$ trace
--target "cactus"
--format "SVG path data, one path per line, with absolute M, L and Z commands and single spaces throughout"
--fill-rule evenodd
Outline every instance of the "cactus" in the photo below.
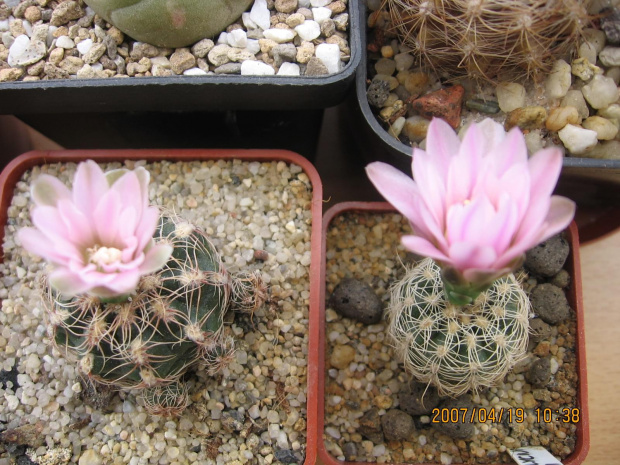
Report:
M 589 22 L 585 2 L 578 0 L 476 0 L 387 0 L 392 24 L 404 45 L 410 47 L 419 57 L 422 65 L 430 65 L 436 72 L 445 72 L 450 76 L 465 74 L 473 78 L 489 80 L 497 78 L 500 73 L 514 76 L 543 77 L 558 57 L 574 50 L 583 30 Z
M 92 9 L 109 22 L 134 39 L 162 47 L 181 47 L 190 45 L 204 38 L 210 38 L 222 31 L 239 17 L 251 4 L 253 0 L 84 0 Z
M 232 339 L 224 335 L 223 326 L 224 315 L 229 307 L 253 313 L 266 299 L 265 287 L 257 274 L 244 274 L 239 278 L 229 275 L 223 266 L 219 256 L 205 234 L 194 226 L 175 217 L 162 216 L 154 236 L 156 242 L 164 242 L 173 246 L 172 256 L 160 271 L 141 278 L 136 293 L 127 299 L 105 301 L 91 295 L 81 295 L 65 300 L 48 286 L 48 310 L 52 335 L 57 346 L 77 355 L 81 372 L 94 381 L 127 389 L 157 389 L 144 395 L 146 407 L 156 405 L 149 411 L 174 411 L 184 404 L 183 400 L 171 401 L 170 392 L 182 393 L 182 389 L 177 387 L 162 391 L 162 387 L 175 384 L 188 369 L 202 364 L 211 375 L 217 372 L 233 351 Z M 165 404 L 157 405 L 152 399 L 168 399 Z
M 523 358 L 527 347 L 528 323 L 530 305 L 526 294 L 512 274 L 496 280 L 488 290 L 479 295 L 473 304 L 464 306 L 455 306 L 445 298 L 440 270 L 433 260 L 427 258 L 406 272 L 405 276 L 392 286 L 389 311 L 389 333 L 395 344 L 396 351 L 404 362 L 405 369 L 421 382 L 430 383 L 436 386 L 440 394 L 456 397 L 468 391 L 490 386 L 502 379 L 513 366 Z

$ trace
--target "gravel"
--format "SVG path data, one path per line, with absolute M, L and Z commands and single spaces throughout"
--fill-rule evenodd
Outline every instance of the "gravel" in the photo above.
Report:
M 348 0 L 326 0 L 318 3 L 303 1 L 257 1 L 250 11 L 257 9 L 263 13 L 258 24 L 252 21 L 247 13 L 216 37 L 203 39 L 188 47 L 175 49 L 159 47 L 135 41 L 101 18 L 85 5 L 75 1 L 21 0 L 4 6 L 0 13 L 0 82 L 17 81 L 33 81 L 53 79 L 125 78 L 129 77 L 222 74 L 309 76 L 308 63 L 313 57 L 325 66 L 310 68 L 314 76 L 339 72 L 350 59 Z M 277 43 L 286 45 L 286 50 L 276 48 Z
M 123 392 L 111 399 L 108 412 L 89 407 L 80 400 L 76 366 L 50 345 L 44 313 L 36 284 L 45 269 L 43 262 L 25 252 L 16 242 L 15 231 L 29 224 L 29 180 L 43 172 L 53 174 L 69 185 L 75 169 L 75 164 L 39 166 L 26 173 L 18 184 L 9 210 L 4 245 L 4 261 L 0 266 L 0 297 L 3 301 L 0 316 L 0 371 L 17 370 L 18 387 L 9 382 L 0 383 L 0 420 L 8 430 L 35 423 L 43 428 L 40 435 L 44 443 L 30 451 L 41 457 L 56 448 L 70 453 L 70 462 L 82 465 L 104 463 L 157 464 L 256 464 L 303 462 L 306 444 L 306 416 L 311 199 L 309 179 L 299 166 L 278 162 L 209 161 L 185 163 L 160 162 L 149 164 L 127 161 L 126 166 L 144 165 L 151 172 L 150 196 L 152 203 L 172 208 L 207 232 L 222 255 L 225 265 L 232 273 L 244 269 L 260 270 L 271 291 L 271 302 L 250 316 L 237 315 L 225 328 L 238 340 L 235 358 L 221 374 L 212 378 L 199 371 L 190 380 L 191 405 L 180 418 L 173 420 L 147 415 L 133 392 Z M 9 454 L 0 450 L 0 464 L 8 464 Z M 117 163 L 104 165 L 105 169 L 121 167 Z M 253 258 L 261 250 L 261 261 Z
M 538 317 L 530 321 L 538 330 L 538 335 L 525 359 L 498 385 L 473 394 L 461 400 L 476 409 L 504 411 L 503 421 L 480 421 L 443 427 L 442 433 L 433 421 L 433 414 L 413 415 L 415 429 L 405 440 L 387 441 L 381 427 L 381 418 L 390 410 L 401 409 L 402 393 L 410 393 L 410 376 L 404 372 L 386 337 L 386 321 L 369 326 L 341 316 L 329 305 L 326 309 L 327 353 L 325 383 L 325 428 L 323 439 L 330 454 L 340 460 L 367 461 L 377 463 L 507 463 L 511 460 L 506 451 L 526 444 L 543 446 L 558 458 L 564 458 L 572 452 L 576 441 L 576 425 L 559 421 L 537 422 L 536 408 L 549 408 L 553 410 L 576 407 L 575 315 L 571 310 L 567 320 L 555 325 L 538 324 Z M 386 305 L 389 295 L 387 289 L 403 272 L 402 262 L 408 262 L 407 254 L 400 243 L 400 236 L 411 232 L 407 221 L 397 213 L 355 213 L 349 212 L 335 217 L 327 233 L 326 295 L 330 295 L 342 279 L 353 278 L 366 282 Z M 333 365 L 331 357 L 336 349 L 343 352 L 343 346 L 352 349 L 348 363 L 341 368 Z M 523 284 L 527 293 L 537 285 L 537 279 L 525 277 Z M 516 411 L 523 408 L 523 422 L 517 421 Z M 531 385 L 526 376 L 535 376 L 538 386 Z M 512 419 L 507 418 L 509 411 L 513 412 Z M 461 439 L 466 433 L 472 437 Z
M 444 108 L 434 109 L 433 115 L 443 117 L 457 129 L 462 129 L 473 123 L 489 117 L 504 125 L 506 130 L 517 125 L 525 132 L 528 150 L 533 153 L 543 148 L 555 146 L 562 148 L 568 156 L 604 159 L 620 159 L 619 117 L 620 49 L 617 45 L 620 27 L 620 6 L 611 6 L 601 14 L 601 29 L 594 24 L 584 30 L 584 39 L 573 56 L 556 57 L 552 70 L 537 81 L 500 76 L 493 82 L 479 82 L 447 73 L 439 75 L 431 70 L 429 65 L 417 61 L 410 49 L 396 39 L 390 25 L 389 12 L 380 10 L 381 2 L 365 0 L 370 9 L 367 66 L 368 81 L 367 98 L 379 122 L 390 135 L 413 147 L 424 147 L 426 128 L 419 115 L 430 118 L 415 106 L 429 94 L 452 88 L 457 84 L 464 86 L 465 94 L 457 105 L 457 116 L 444 103 Z M 419 81 L 422 76 L 422 85 L 412 85 L 413 78 Z M 592 10 L 592 17 L 596 17 L 600 12 Z M 603 8 L 598 3 L 591 8 Z M 376 82 L 388 82 L 389 86 Z

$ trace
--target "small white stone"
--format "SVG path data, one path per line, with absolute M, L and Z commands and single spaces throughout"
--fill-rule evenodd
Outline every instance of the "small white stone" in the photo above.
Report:
M 245 12 L 243 13 L 242 14 L 242 21 L 246 29 L 254 29 L 258 28 L 258 25 L 252 20 L 249 12 Z
M 570 88 L 572 79 L 571 66 L 565 61 L 560 59 L 556 61 L 545 83 L 546 94 L 549 99 L 555 99 L 564 97 Z
M 325 433 L 333 438 L 337 440 L 341 438 L 340 430 L 337 428 L 329 426 L 331 427 L 325 427 Z
M 583 58 L 587 59 L 590 63 L 595 64 L 597 57 L 597 53 L 596 49 L 594 45 L 588 42 L 584 42 L 579 46 L 578 53 L 579 58 Z
M 193 67 L 195 68 L 190 68 L 184 71 L 183 70 L 183 75 L 188 76 L 198 76 L 207 75 L 207 72 L 197 67 Z
M 290 29 L 277 29 L 274 28 L 265 30 L 263 34 L 265 38 L 270 39 L 278 43 L 284 43 L 292 41 L 295 36 L 296 36 L 296 32 Z
M 101 457 L 92 449 L 88 449 L 82 453 L 77 464 L 82 465 L 101 465 L 102 461 Z
M 328 19 L 332 16 L 332 12 L 329 8 L 324 7 L 320 7 L 316 8 L 312 8 L 313 20 L 320 24 L 327 19 Z
M 498 100 L 498 104 L 501 110 L 506 113 L 525 106 L 525 100 L 526 92 L 524 86 L 518 83 L 508 82 L 500 82 L 496 87 L 496 95 Z
M 294 63 L 284 62 L 280 67 L 277 73 L 278 76 L 299 76 L 300 74 L 300 66 Z
M 83 55 L 87 53 L 92 47 L 94 42 L 90 39 L 86 39 L 78 43 L 76 47 L 77 47 L 78 51 Z
M 61 35 L 63 36 L 58 37 L 56 41 L 56 46 L 65 49 L 71 49 L 75 47 L 75 44 L 73 40 L 69 37 L 65 35 Z
M 602 64 L 609 67 L 614 66 L 620 66 L 620 47 L 616 47 L 606 46 L 599 54 L 599 58 Z
M 270 13 L 267 4 L 266 0 L 255 0 L 255 1 L 250 11 L 250 19 L 259 27 L 264 30 L 269 29 L 271 25 L 270 20 Z
M 275 75 L 275 71 L 273 67 L 263 62 L 252 60 L 247 60 L 241 63 L 241 75 Z
M 611 104 L 607 108 L 599 110 L 597 113 L 600 116 L 606 118 L 610 120 L 616 120 L 620 124 L 620 104 Z
M 591 28 L 587 28 L 582 31 L 583 37 L 585 42 L 587 42 L 592 46 L 596 53 L 600 53 L 605 47 L 606 37 L 604 31 L 597 29 Z
M 571 154 L 578 155 L 585 153 L 595 147 L 598 141 L 596 132 L 591 130 L 585 129 L 568 123 L 564 128 L 558 131 L 558 136 L 566 148 Z
M 311 0 L 298 0 L 298 8 L 308 8 L 311 6 L 310 1 Z
M 579 117 L 583 120 L 589 116 L 589 109 L 581 91 L 579 90 L 569 90 L 564 98 L 562 99 L 561 106 L 572 106 L 578 109 Z
M 316 21 L 311 20 L 307 20 L 301 24 L 295 27 L 295 30 L 301 39 L 307 41 L 311 41 L 320 36 L 321 31 L 320 26 Z
M 260 52 L 260 48 L 259 41 L 255 39 L 248 39 L 247 41 L 246 50 L 255 55 Z
M 312 7 L 323 7 L 331 3 L 332 0 L 310 0 L 310 3 Z
M 7 19 L 3 20 L 0 20 L 0 32 L 4 32 L 9 31 L 9 20 Z
M 215 42 L 218 44 L 224 44 L 228 45 L 228 33 L 226 32 L 221 32 L 219 36 L 218 35 L 218 40 Z
M 247 45 L 247 34 L 244 30 L 240 29 L 236 29 L 227 34 L 227 41 L 230 46 L 240 48 L 245 48 Z
M 16 38 L 10 47 L 7 62 L 11 67 L 26 66 L 35 63 L 45 57 L 46 53 L 46 47 L 44 42 L 38 41 L 31 41 L 28 36 L 22 34 Z
M 373 447 L 372 451 L 372 455 L 375 457 L 380 457 L 386 454 L 386 449 L 385 445 L 381 444 Z
M 340 51 L 338 44 L 332 44 L 322 43 L 317 46 L 315 50 L 315 56 L 320 59 L 327 68 L 329 73 L 335 73 L 339 72 L 341 68 Z
M 601 75 L 595 75 L 593 79 L 587 84 L 583 86 L 582 91 L 584 97 L 593 108 L 598 109 L 605 108 L 618 100 L 618 88 L 612 78 Z

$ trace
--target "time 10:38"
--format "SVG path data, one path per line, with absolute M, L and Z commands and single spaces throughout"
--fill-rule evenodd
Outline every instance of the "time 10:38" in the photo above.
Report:
M 580 410 L 577 408 L 570 408 L 566 407 L 559 409 L 555 410 L 550 408 L 545 408 L 543 409 L 539 408 L 535 409 L 536 418 L 538 423 L 543 422 L 547 423 L 551 423 L 557 421 L 564 423 L 578 423 L 580 420 Z M 553 417 L 553 413 L 557 415 L 557 419 Z

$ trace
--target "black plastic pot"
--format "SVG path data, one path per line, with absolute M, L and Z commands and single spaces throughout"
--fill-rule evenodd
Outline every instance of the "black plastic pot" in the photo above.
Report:
M 341 72 L 326 76 L 306 77 L 218 75 L 195 76 L 148 77 L 121 79 L 77 79 L 0 83 L 0 114 L 13 114 L 20 115 L 36 113 L 41 114 L 112 112 L 119 111 L 213 111 L 236 110 L 288 110 L 324 108 L 338 104 L 345 98 L 361 58 L 360 17 L 359 0 L 349 0 L 349 44 L 351 51 L 351 58 Z
M 563 161 L 563 170 L 555 192 L 575 200 L 579 207 L 597 210 L 597 214 L 578 221 L 582 240 L 592 240 L 620 226 L 620 160 L 606 160 L 567 156 Z M 351 129 L 367 162 L 379 160 L 390 164 L 411 175 L 411 162 L 412 148 L 393 137 L 380 125 L 371 109 L 366 96 L 367 86 L 367 32 L 365 27 L 361 29 L 362 53 L 361 61 L 356 74 L 356 93 L 347 102 L 352 111 Z M 361 22 L 366 23 L 366 4 L 362 0 L 359 4 Z M 582 232 L 582 227 L 587 225 L 588 229 Z

